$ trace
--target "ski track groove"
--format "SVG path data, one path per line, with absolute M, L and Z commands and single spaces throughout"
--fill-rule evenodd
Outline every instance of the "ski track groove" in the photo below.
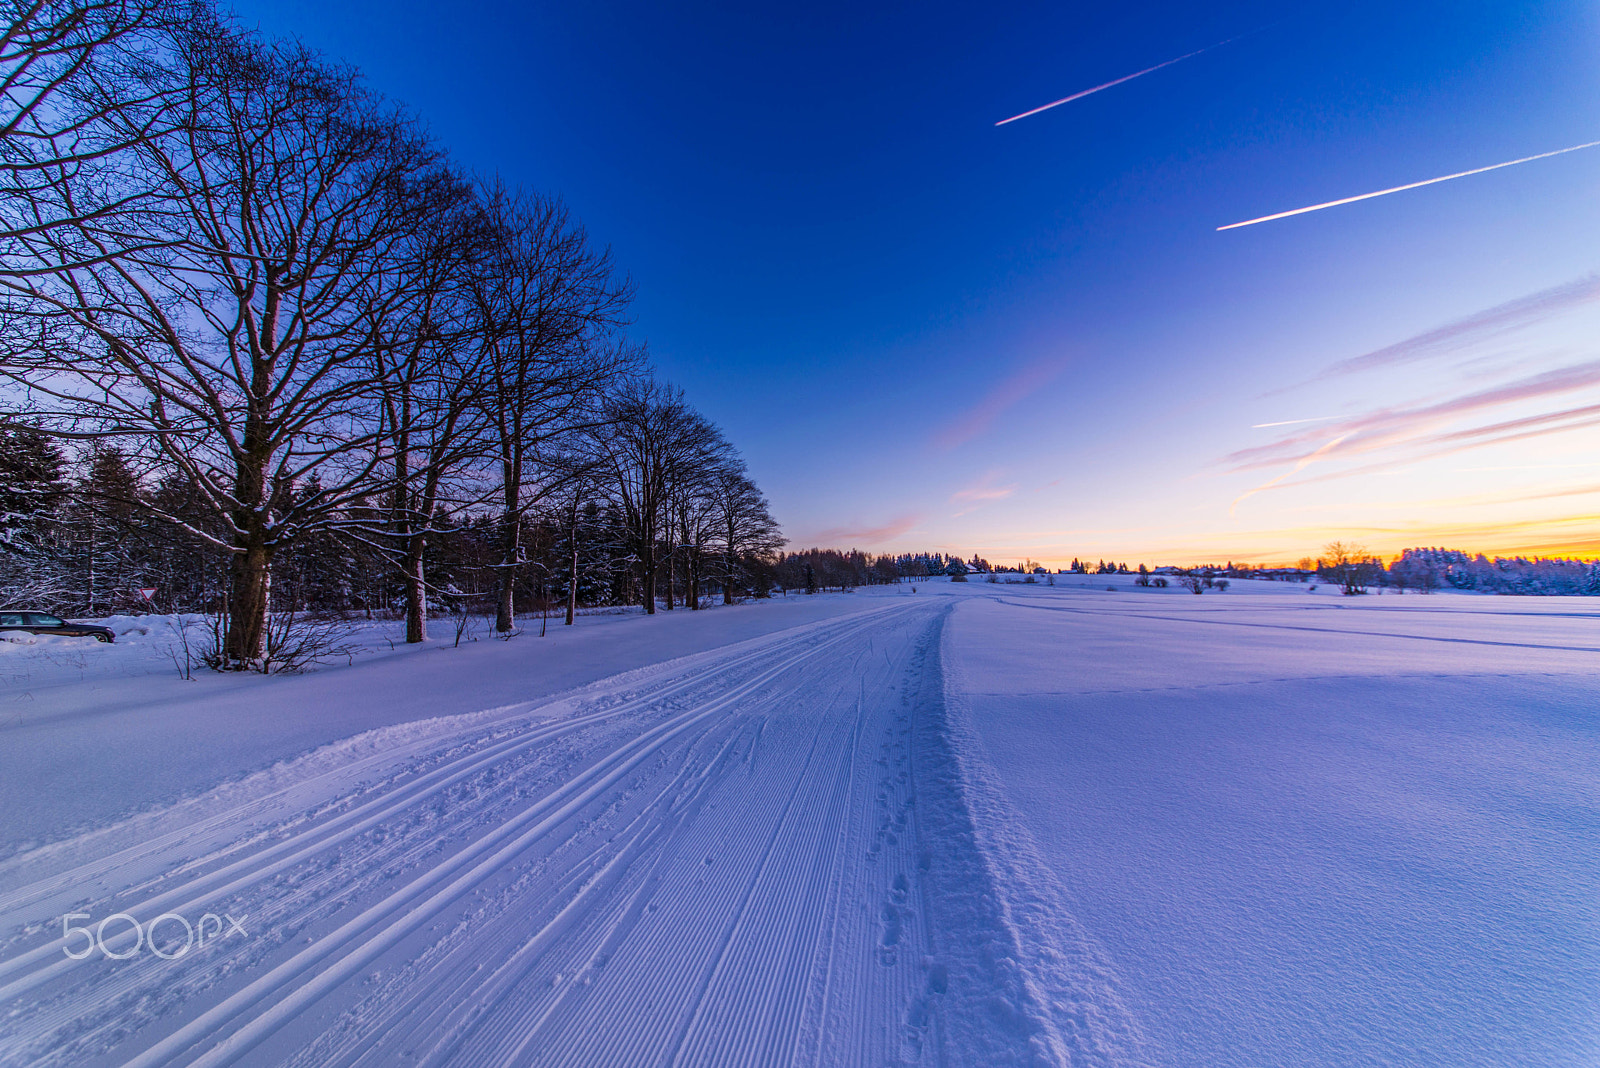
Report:
M 579 729 L 598 720 L 608 719 L 660 699 L 663 695 L 683 690 L 692 685 L 698 679 L 690 678 L 667 687 L 663 693 L 652 694 L 619 707 L 607 709 L 574 722 L 556 725 L 536 732 L 534 743 Z M 489 754 L 476 754 L 468 758 L 468 765 L 461 773 L 445 775 L 453 768 L 447 768 L 432 777 L 439 781 L 436 788 L 421 795 L 430 796 L 451 785 L 476 769 L 511 750 L 528 748 L 519 739 L 493 746 Z M 198 906 L 216 898 L 220 894 L 214 891 L 203 896 L 180 900 L 170 893 L 144 902 L 143 912 L 152 913 L 158 908 L 167 909 Z M 44 975 L 31 976 L 21 984 L 13 983 L 0 990 L 0 996 L 14 996 L 24 988 L 49 979 L 65 967 L 78 963 L 56 955 L 51 967 L 46 969 Z M 5 962 L 6 971 L 11 972 L 59 949 L 61 943 L 59 939 L 32 952 Z M 314 830 L 312 844 L 290 860 L 301 859 L 307 855 L 324 850 L 334 843 L 324 838 L 327 827 Z M 407 801 L 416 800 L 403 790 L 400 802 L 383 807 L 377 814 L 378 819 L 404 808 Z M 730 666 L 737 666 L 769 655 L 766 650 L 756 650 L 730 660 Z M 367 820 L 338 837 L 341 842 L 373 824 L 374 820 Z M 281 862 L 258 874 L 259 878 L 274 874 L 288 865 Z M 131 930 L 126 939 L 109 939 L 114 950 L 132 938 Z M 75 882 L 73 872 L 57 878 L 57 882 Z M 227 875 L 250 863 L 247 861 L 223 870 Z M 91 874 L 96 874 L 106 866 L 102 863 L 91 867 Z M 276 847 L 264 851 L 267 858 L 281 851 Z M 199 882 L 214 881 L 218 873 L 212 872 L 209 878 L 202 878 Z M 259 854 L 249 860 L 261 861 L 263 855 Z M 119 859 L 126 857 L 130 851 L 124 850 Z M 240 884 L 252 881 L 247 878 L 239 880 Z M 699 675 L 711 673 L 704 671 Z
M 247 876 L 239 881 L 245 884 L 289 867 L 309 855 L 352 838 L 426 797 L 431 797 L 518 752 L 525 751 L 588 726 L 646 708 L 704 681 L 705 674 L 741 666 L 771 654 L 764 649 L 753 651 L 613 707 L 563 720 L 458 757 L 389 793 L 377 796 L 307 832 L 306 839 L 290 838 L 274 846 L 251 852 L 238 862 L 206 873 L 175 891 L 142 901 L 144 908 L 194 907 L 227 892 L 232 886 L 174 902 L 173 895 L 255 867 L 287 851 L 294 851 L 267 871 L 258 871 L 253 879 Z M 88 865 L 27 885 L 0 899 L 0 916 L 64 889 L 100 878 L 107 872 L 153 852 L 156 845 L 169 848 L 194 833 L 173 832 Z M 5 983 L 5 978 L 39 959 L 61 951 L 61 939 L 0 963 L 0 1001 L 27 988 Z M 208 831 L 240 817 L 242 811 L 282 797 L 299 787 L 287 787 L 218 815 L 199 826 Z M 232 846 L 230 850 L 246 849 L 264 835 L 258 835 Z M 430 746 L 425 740 L 404 747 L 402 755 Z M 379 754 L 360 763 L 393 760 L 393 755 Z M 334 771 L 317 775 L 312 782 L 331 781 Z M 111 940 L 112 948 L 122 948 L 126 935 Z M 119 893 L 138 893 L 146 884 L 128 887 Z M 571 699 L 557 699 L 551 705 L 567 705 Z
M 196 914 L 202 909 L 251 913 L 263 933 L 239 945 L 209 946 L 178 962 L 65 960 L 59 936 L 0 962 L 0 1063 L 299 1064 L 627 1065 L 944 1063 L 944 1050 L 926 1040 L 929 937 L 919 877 L 910 736 L 915 650 L 938 638 L 935 612 L 903 603 L 801 628 L 533 704 L 505 706 L 306 777 L 183 826 L 5 891 L 0 912 L 6 918 L 93 886 L 102 896 L 72 902 L 73 911 Z M 43 866 L 79 847 L 69 842 L 42 848 Z M 27 853 L 0 866 L 0 874 L 27 868 Z M 170 866 L 155 878 L 139 871 L 165 858 Z
M 476 884 L 531 842 L 614 784 L 662 745 L 790 666 L 784 661 L 727 696 L 714 699 L 705 707 L 672 718 L 624 744 L 514 818 L 342 926 L 129 1062 L 126 1068 L 151 1068 L 203 1041 L 206 1035 L 257 1005 L 292 980 L 317 965 L 315 976 L 278 1000 L 190 1063 L 202 1068 L 237 1059 L 334 986 L 348 978 L 417 925 Z M 810 655 L 844 639 L 835 637 L 801 655 Z M 350 943 L 356 944 L 341 956 L 323 963 Z M 455 871 L 476 860 L 476 864 L 457 877 Z M 432 889 L 445 878 L 450 880 L 439 890 Z M 486 860 L 476 858 L 493 848 Z M 376 932 L 363 940 L 362 936 L 375 927 Z
M 199 823 L 146 840 L 94 862 L 0 896 L 0 915 L 12 912 L 71 885 L 79 885 L 148 855 L 155 855 L 183 841 L 237 822 L 243 810 L 261 808 L 321 783 L 350 779 L 350 770 L 390 763 L 411 754 L 440 747 L 438 737 L 419 739 L 397 749 L 373 754 L 352 764 L 321 773 L 219 813 Z M 569 718 L 529 735 L 520 735 L 457 759 L 426 777 L 436 777 L 464 765 L 468 773 L 511 751 L 526 748 L 531 744 L 642 708 L 703 682 L 708 674 L 734 669 L 769 654 L 767 649 L 757 649 L 695 671 L 670 682 L 658 691 L 646 693 L 619 706 Z M 571 697 L 549 700 L 518 718 L 527 718 L 574 702 Z M 17 962 L 0 962 L 0 978 L 12 970 Z M 236 844 L 236 848 L 248 848 L 249 840 Z M 46 849 L 59 849 L 64 843 L 56 843 Z

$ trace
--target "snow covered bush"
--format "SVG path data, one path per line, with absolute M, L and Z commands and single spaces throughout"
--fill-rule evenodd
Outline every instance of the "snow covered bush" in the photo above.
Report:
M 1426 592 L 1439 588 L 1522 595 L 1600 595 L 1600 561 L 1565 558 L 1487 557 L 1483 554 L 1471 555 L 1461 551 L 1438 548 L 1407 548 L 1388 570 L 1392 581 L 1402 588 L 1410 586 Z

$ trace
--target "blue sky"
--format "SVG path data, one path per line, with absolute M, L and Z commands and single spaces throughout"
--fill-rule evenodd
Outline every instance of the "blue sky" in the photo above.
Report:
M 563 196 L 638 283 L 635 334 L 649 341 L 657 365 L 742 447 L 791 539 L 881 550 L 933 547 L 998 559 L 1293 560 L 1338 537 L 1388 552 L 1419 543 L 1496 551 L 1600 549 L 1600 456 L 1584 408 L 1600 402 L 1600 376 L 1591 375 L 1600 297 L 1581 282 L 1600 267 L 1600 148 L 1223 234 L 1217 225 L 1600 139 L 1597 9 L 1581 2 L 1356 4 L 1310 11 L 1257 3 L 1044 6 L 508 4 L 297 1 L 240 4 L 241 18 L 359 65 L 377 89 L 410 105 L 463 164 Z M 1244 33 L 1245 37 L 1091 97 L 997 128 L 1007 116 Z M 1333 376 L 1327 368 L 1389 349 Z

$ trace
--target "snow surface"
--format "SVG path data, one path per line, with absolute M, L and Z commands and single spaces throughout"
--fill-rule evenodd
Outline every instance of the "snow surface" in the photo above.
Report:
M 432 621 L 429 643 L 404 646 L 402 623 L 353 624 L 347 644 L 355 650 L 305 675 L 272 677 L 221 675 L 197 667 L 190 682 L 181 679 L 173 662 L 181 646 L 170 616 L 113 617 L 117 643 L 33 635 L 0 642 L 0 795 L 0 855 L 108 822 L 134 809 L 169 803 L 229 779 L 379 726 L 488 709 L 558 693 L 614 674 L 860 608 L 853 596 L 790 597 L 699 612 L 677 610 L 646 618 L 639 609 L 580 616 L 570 629 L 554 618 L 541 639 L 539 618 L 520 620 L 521 635 L 510 642 L 493 639 L 489 622 L 478 619 L 459 648 L 451 621 Z M 200 620 L 190 638 L 199 642 Z
M 48 639 L 0 646 L 0 1064 L 619 1064 L 1590 1065 L 1600 1062 L 1600 679 L 1600 601 L 1451 595 L 1351 598 L 1290 584 L 1237 582 L 1224 594 L 1134 588 L 1127 576 L 1075 576 L 1028 584 L 938 581 L 688 613 L 595 616 L 541 638 L 391 648 L 392 625 L 360 628 L 353 658 L 298 678 L 176 677 L 167 619 L 118 619 L 116 646 Z M 248 934 L 216 938 L 176 959 L 63 955 L 62 916 L 238 917 Z M 136 947 L 127 920 L 103 933 L 112 954 Z
M 1027 972 L 1074 1055 L 1086 1034 L 1110 1062 L 1186 1065 L 1592 1065 L 1600 1062 L 1600 680 L 1600 605 L 1591 600 L 1426 596 L 1349 598 L 1238 593 L 1149 597 L 1138 591 L 1103 592 L 1103 581 L 1060 597 L 1028 590 L 963 604 L 944 634 L 947 677 L 978 827 Z

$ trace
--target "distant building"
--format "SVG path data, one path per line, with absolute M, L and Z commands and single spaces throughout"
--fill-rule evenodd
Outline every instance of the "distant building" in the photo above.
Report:
M 1267 568 L 1257 569 L 1251 572 L 1251 577 L 1281 581 L 1293 581 L 1304 582 L 1317 576 L 1315 571 L 1293 567 Z

